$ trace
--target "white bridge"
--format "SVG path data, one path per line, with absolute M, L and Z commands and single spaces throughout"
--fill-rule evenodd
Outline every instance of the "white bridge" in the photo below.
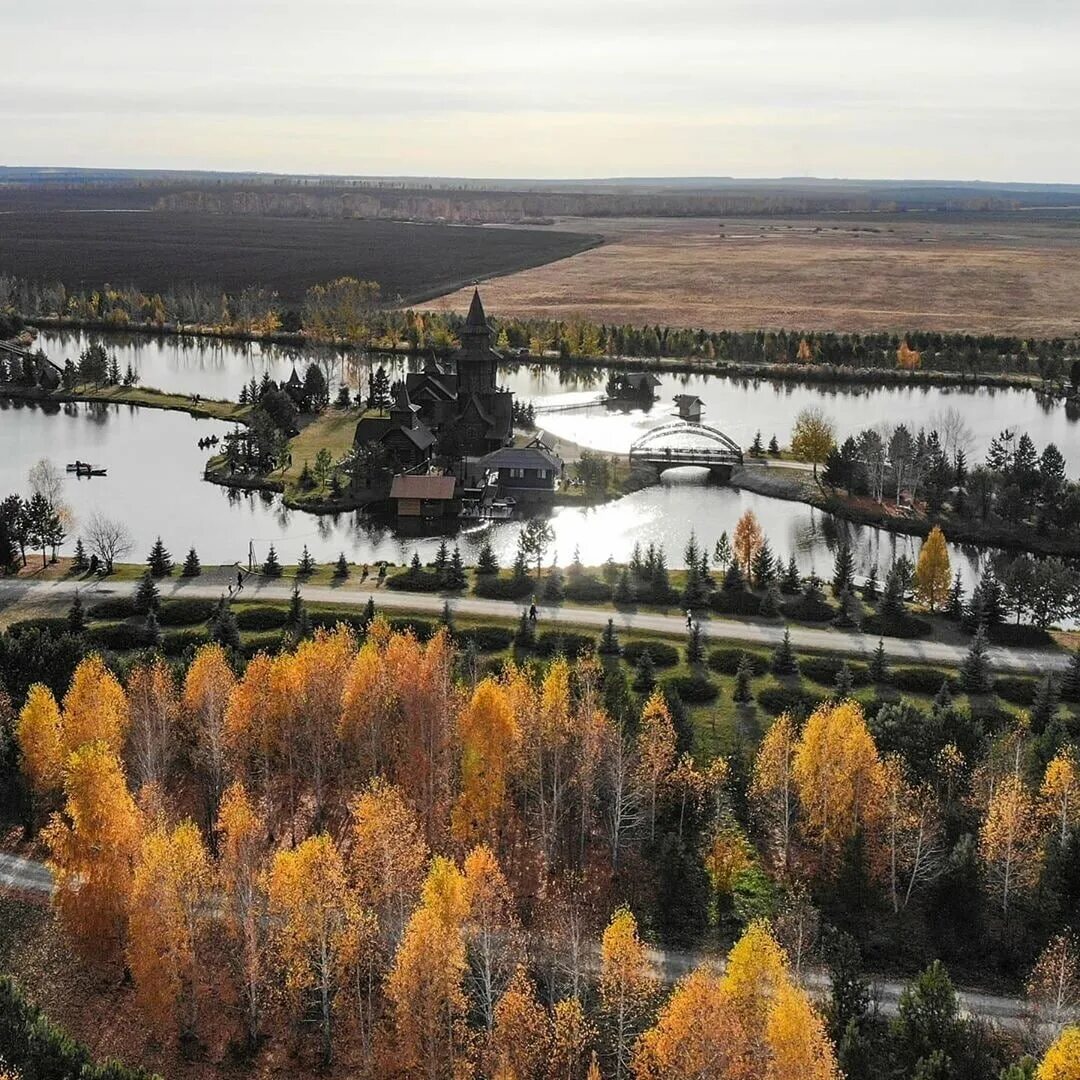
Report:
M 669 468 L 685 466 L 703 467 L 726 479 L 734 466 L 743 464 L 743 451 L 731 438 L 717 428 L 699 423 L 678 421 L 661 425 L 648 431 L 632 444 L 629 454 L 631 463 L 649 464 L 661 471 Z

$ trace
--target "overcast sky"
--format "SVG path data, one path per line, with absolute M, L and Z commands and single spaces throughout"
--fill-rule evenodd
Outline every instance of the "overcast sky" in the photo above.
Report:
M 790 175 L 1080 182 L 1080 0 L 438 0 L 2 0 L 4 49 L 0 73 L 0 164 L 519 177 Z

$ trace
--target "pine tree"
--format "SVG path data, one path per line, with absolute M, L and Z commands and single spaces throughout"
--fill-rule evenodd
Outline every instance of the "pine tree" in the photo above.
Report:
M 362 626 L 365 632 L 374 620 L 376 616 L 376 607 L 373 597 L 369 596 L 362 615 L 361 620 Z
M 725 573 L 723 584 L 723 591 L 731 593 L 740 591 L 745 588 L 745 581 L 743 573 L 738 561 L 733 558 L 729 563 Z
M 887 683 L 889 674 L 887 658 L 884 645 L 883 638 L 879 638 L 878 644 L 872 656 L 868 671 L 869 678 L 874 684 Z
M 440 620 L 441 624 L 453 635 L 455 629 L 452 610 L 448 600 L 444 600 L 443 608 L 441 613 Z
M 793 554 L 790 558 L 781 583 L 781 589 L 783 593 L 790 595 L 798 595 L 801 591 L 802 583 L 797 564 Z
M 449 554 L 447 542 L 444 537 L 440 542 L 433 565 L 437 580 L 441 586 L 445 587 L 447 580 L 447 574 L 449 563 Z
M 301 631 L 310 631 L 310 622 L 305 604 L 303 600 L 298 586 L 294 585 L 290 598 L 290 604 L 284 626 L 291 639 L 297 642 L 307 635 Z
M 455 591 L 464 590 L 467 585 L 467 577 L 459 546 L 455 545 L 452 552 L 446 578 L 446 588 Z
M 344 580 L 348 578 L 350 573 L 348 560 L 347 560 L 344 552 L 340 553 L 334 569 L 334 578 L 338 580 Z
M 544 600 L 557 603 L 562 601 L 565 597 L 565 586 L 563 574 L 559 567 L 553 564 L 543 582 L 542 595 Z
M 522 584 L 528 577 L 529 573 L 527 561 L 527 557 L 523 548 L 519 544 L 512 567 L 512 579 L 515 584 Z
M 309 551 L 308 547 L 305 542 L 297 567 L 297 575 L 303 577 L 308 577 L 312 575 L 316 568 L 316 564 Z
M 88 560 L 83 542 L 80 535 L 76 541 L 73 559 L 73 569 L 79 572 L 85 571 L 88 566 Z
M 777 436 L 773 433 L 768 445 L 768 451 L 771 456 L 779 456 L 780 452 L 780 448 L 778 443 Z
M 943 681 L 933 701 L 933 709 L 938 712 L 942 712 L 951 707 L 953 698 L 950 681 L 947 677 Z
M 283 572 L 273 544 L 271 544 L 268 552 L 267 557 L 262 566 L 262 571 L 263 575 L 269 578 L 280 578 Z
M 891 620 L 904 618 L 906 610 L 904 600 L 902 576 L 897 570 L 894 563 L 887 576 L 878 609 L 882 617 Z
M 189 550 L 184 562 L 181 572 L 181 576 L 187 578 L 195 577 L 201 575 L 201 564 L 194 545 Z
M 749 703 L 752 699 L 752 692 L 751 681 L 753 677 L 753 668 L 749 657 L 745 652 L 740 654 L 738 665 L 735 677 L 735 685 L 733 691 L 733 700 L 738 703 L 743 704 Z
M 854 557 L 850 546 L 845 539 L 838 547 L 834 559 L 834 572 L 832 582 L 833 596 L 838 597 L 854 588 Z
M 768 540 L 765 538 L 752 561 L 751 573 L 754 589 L 765 590 L 775 580 L 777 572 L 775 560 L 772 554 Z
M 518 629 L 515 637 L 515 642 L 518 646 L 526 649 L 531 648 L 535 643 L 535 631 L 533 623 L 529 618 L 528 611 L 523 609 L 520 617 Z
M 476 570 L 477 574 L 484 575 L 490 575 L 497 574 L 499 570 L 499 565 L 490 542 L 486 537 L 478 554 Z
M 721 535 L 715 546 L 713 556 L 714 563 L 719 569 L 724 569 L 731 560 L 732 556 L 732 552 L 729 537 L 725 530 Z
M 1039 681 L 1030 712 L 1033 729 L 1038 733 L 1042 733 L 1055 715 L 1061 700 L 1057 682 L 1051 674 L 1047 673 Z
M 958 622 L 963 618 L 964 610 L 964 594 L 960 571 L 957 571 L 948 595 L 944 611 L 945 616 L 954 621 Z
M 173 565 L 170 555 L 163 543 L 162 538 L 158 535 L 147 559 L 147 564 L 152 575 L 156 578 L 167 576 L 171 572 Z
M 611 656 L 618 656 L 621 651 L 616 630 L 614 624 L 613 618 L 609 618 L 602 633 L 598 650 L 601 654 Z
M 837 698 L 842 700 L 850 697 L 853 686 L 853 673 L 846 658 L 841 664 L 837 674 L 834 686 L 834 692 Z
M 831 624 L 841 629 L 860 629 L 862 620 L 862 609 L 853 591 L 847 590 L 840 593 L 838 611 Z
M 1076 649 L 1071 655 L 1068 667 L 1061 683 L 1061 692 L 1063 699 L 1072 703 L 1080 702 L 1080 649 Z
M 878 572 L 876 563 L 871 568 L 869 576 L 863 586 L 862 593 L 863 597 L 868 603 L 872 603 L 877 600 L 879 593 Z
M 135 595 L 135 607 L 138 612 L 144 614 L 159 607 L 160 595 L 150 570 L 147 569 L 140 580 Z
M 618 606 L 626 606 L 631 605 L 634 601 L 634 592 L 631 583 L 629 571 L 625 568 L 623 568 L 613 591 L 613 602 Z
M 650 651 L 646 648 L 641 653 L 636 666 L 633 687 L 635 691 L 644 694 L 650 694 L 656 685 L 655 666 Z
M 149 647 L 157 647 L 161 641 L 161 632 L 159 623 L 155 611 L 151 608 L 147 613 L 142 632 L 143 642 Z
M 83 604 L 77 589 L 67 615 L 67 624 L 71 633 L 77 636 L 85 632 L 86 622 Z
M 687 654 L 687 662 L 692 666 L 697 666 L 703 664 L 705 656 L 704 645 L 700 623 L 694 620 L 688 633 Z
M 764 449 L 760 430 L 758 430 L 755 435 L 753 442 L 750 448 L 750 455 L 756 457 L 761 457 L 764 453 Z
M 791 643 L 789 630 L 785 630 L 784 638 L 774 651 L 771 666 L 774 673 L 780 675 L 797 675 L 799 671 L 798 662 L 793 650 Z
M 977 629 L 960 672 L 961 685 L 967 694 L 983 694 L 990 691 L 990 669 L 988 644 L 985 627 L 981 625 Z
M 763 597 L 759 606 L 759 614 L 766 618 L 778 618 L 783 614 L 782 599 L 780 594 L 775 584 L 771 584 L 767 589 Z
M 226 598 L 222 596 L 219 600 L 214 612 L 209 622 L 209 627 L 208 631 L 210 640 L 227 649 L 239 650 L 241 643 L 240 632 L 236 618 Z

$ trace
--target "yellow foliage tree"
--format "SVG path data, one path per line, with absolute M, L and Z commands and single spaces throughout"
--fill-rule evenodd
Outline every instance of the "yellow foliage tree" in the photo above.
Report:
M 638 936 L 636 920 L 628 907 L 622 906 L 614 913 L 601 938 L 600 1007 L 608 1028 L 615 1079 L 619 1080 L 630 1073 L 633 1048 L 656 991 L 657 982 L 643 944 Z
M 137 1002 L 159 1034 L 179 1030 L 194 1031 L 198 1020 L 199 976 L 196 954 L 211 876 L 210 862 L 200 833 L 195 824 L 187 820 L 172 830 L 158 826 L 143 839 L 132 879 L 126 957 L 135 985 Z
M 639 774 L 642 782 L 649 794 L 651 833 L 655 838 L 656 803 L 658 791 L 670 773 L 675 763 L 676 747 L 676 733 L 666 702 L 661 691 L 657 689 L 650 696 L 643 709 L 640 721 L 637 741 Z
M 1036 1080 L 1080 1080 L 1080 1026 L 1072 1026 L 1065 1029 L 1047 1051 L 1036 1072 Z
M 1035 803 L 1021 778 L 1015 774 L 1008 774 L 996 784 L 980 829 L 979 851 L 985 866 L 988 883 L 1000 904 L 1003 913 L 1007 914 L 1010 902 L 1016 893 L 1031 888 L 1037 882 L 1041 865 L 1041 840 Z
M 797 802 L 794 775 L 795 754 L 798 743 L 798 731 L 794 719 L 786 712 L 777 717 L 763 738 L 755 758 L 750 789 L 750 796 L 758 810 L 768 832 L 774 865 L 785 873 L 790 869 L 790 851 Z
M 489 677 L 478 684 L 458 720 L 462 748 L 460 792 L 453 814 L 453 832 L 458 841 L 483 840 L 495 843 L 506 799 L 508 775 L 520 740 L 520 732 L 506 688 Z
M 277 661 L 261 651 L 248 664 L 241 678 L 230 691 L 223 720 L 226 756 L 229 772 L 242 778 L 250 789 L 269 788 L 272 756 L 278 748 L 282 724 L 288 709 L 288 696 L 280 693 L 284 681 L 277 672 Z
M 734 556 L 745 576 L 749 579 L 754 558 L 764 543 L 764 533 L 756 516 L 752 510 L 746 510 L 739 519 L 733 532 L 732 545 Z
M 92 957 L 115 956 L 122 939 L 133 866 L 137 857 L 142 827 L 139 811 L 128 790 L 123 768 L 117 756 L 104 743 L 94 742 L 76 749 L 67 760 L 64 783 L 66 801 L 62 815 L 54 815 L 44 834 L 48 846 L 55 885 L 54 902 L 63 923 L 79 950 Z
M 96 653 L 81 661 L 76 669 L 63 700 L 61 735 L 62 748 L 65 757 L 78 748 L 94 741 L 104 742 L 117 756 L 122 753 L 129 719 L 127 698 L 120 684 Z
M 211 822 L 215 819 L 224 787 L 226 766 L 225 713 L 235 682 L 235 677 L 224 650 L 220 645 L 215 643 L 202 646 L 195 655 L 185 678 L 182 702 L 194 737 L 194 754 L 205 775 Z
M 945 538 L 939 526 L 934 526 L 921 548 L 915 572 L 914 583 L 917 598 L 928 606 L 931 611 L 935 611 L 938 605 L 948 594 L 951 581 L 951 567 Z
M 22 757 L 23 769 L 34 788 L 40 791 L 50 791 L 59 788 L 63 782 L 64 753 L 61 737 L 61 715 L 52 692 L 42 684 L 34 684 L 28 691 L 26 701 L 19 715 L 16 735 Z
M 921 366 L 921 353 L 910 347 L 906 339 L 905 339 L 898 348 L 896 354 L 898 367 L 904 370 L 918 370 Z
M 130 725 L 128 737 L 129 757 L 134 773 L 133 780 L 136 790 L 144 784 L 163 786 L 172 763 L 179 738 L 178 725 L 180 710 L 179 696 L 168 664 L 160 657 L 147 664 L 136 665 L 128 680 L 128 694 Z
M 1073 829 L 1080 825 L 1080 763 L 1072 750 L 1067 748 L 1058 753 L 1049 763 L 1045 771 L 1040 793 L 1044 815 L 1054 828 L 1062 845 L 1066 844 Z
M 519 966 L 496 1005 L 489 1054 L 493 1066 L 492 1073 L 524 1078 L 544 1077 L 551 1052 L 551 1033 L 547 1014 L 537 998 L 534 986 L 523 967 Z
M 813 466 L 814 478 L 817 479 L 818 465 L 824 462 L 835 445 L 834 427 L 819 408 L 805 408 L 797 414 L 792 432 L 790 447 L 792 454 L 799 460 L 811 462 Z
M 839 703 L 827 703 L 818 708 L 807 721 L 796 748 L 793 774 L 803 814 L 802 827 L 809 838 L 818 842 L 823 853 L 836 853 L 860 828 L 872 825 L 878 816 L 883 782 L 882 767 L 874 741 L 857 702 L 850 700 Z
M 785 979 L 778 988 L 770 1007 L 765 1032 L 768 1060 L 764 1076 L 768 1080 L 788 1080 L 794 1076 L 803 1080 L 843 1080 L 836 1061 L 834 1049 L 828 1037 L 823 1020 L 804 991 Z

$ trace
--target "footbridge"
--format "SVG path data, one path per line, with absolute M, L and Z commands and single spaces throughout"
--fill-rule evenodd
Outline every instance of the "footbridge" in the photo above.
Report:
M 734 466 L 743 464 L 743 452 L 736 442 L 717 428 L 699 423 L 678 421 L 661 425 L 645 433 L 632 444 L 629 455 L 631 464 L 647 464 L 661 471 L 670 468 L 688 466 L 707 468 L 714 475 L 727 480 Z

